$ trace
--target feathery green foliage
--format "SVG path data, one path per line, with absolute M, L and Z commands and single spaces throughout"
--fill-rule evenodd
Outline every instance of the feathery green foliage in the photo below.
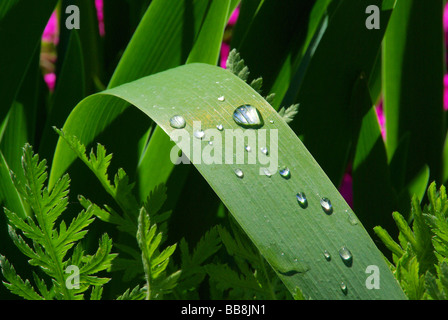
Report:
M 414 300 L 429 299 L 444 300 L 448 299 L 448 249 L 448 201 L 445 186 L 441 185 L 439 190 L 436 189 L 435 181 L 428 187 L 427 194 L 429 203 L 422 208 L 415 196 L 411 202 L 413 218 L 412 228 L 399 212 L 394 212 L 393 217 L 399 230 L 398 243 L 380 226 L 375 227 L 375 232 L 391 252 L 393 261 L 390 265 L 398 281 L 409 298 Z
M 50 192 L 45 185 L 47 178 L 46 160 L 39 161 L 39 157 L 33 153 L 32 147 L 27 144 L 24 148 L 22 159 L 25 181 L 14 180 L 17 189 L 24 200 L 31 207 L 32 216 L 24 218 L 6 209 L 5 212 L 9 222 L 9 233 L 16 247 L 30 259 L 28 264 L 39 268 L 40 273 L 35 273 L 35 284 L 37 291 L 28 280 L 23 281 L 5 257 L 1 256 L 0 261 L 2 272 L 8 282 L 3 283 L 12 292 L 26 299 L 83 299 L 85 291 L 92 287 L 92 296 L 97 298 L 101 295 L 98 287 L 107 283 L 111 279 L 95 276 L 100 272 L 110 268 L 112 261 L 117 255 L 111 253 L 112 247 L 112 240 L 105 233 L 100 239 L 98 249 L 94 255 L 86 255 L 80 242 L 87 233 L 87 228 L 94 220 L 93 215 L 94 211 L 91 206 L 82 211 L 68 225 L 60 217 L 67 208 L 68 200 L 67 195 L 70 181 L 68 175 L 64 175 L 55 185 Z M 72 266 L 74 271 L 74 284 L 70 283 Z M 43 272 L 51 281 L 46 281 L 40 276 Z M 74 247 L 70 257 L 68 252 Z

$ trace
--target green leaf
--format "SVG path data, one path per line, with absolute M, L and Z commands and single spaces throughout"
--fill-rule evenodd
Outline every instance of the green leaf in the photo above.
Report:
M 278 165 L 287 165 L 291 171 L 290 179 L 285 179 L 277 173 L 270 178 L 260 175 L 260 165 L 225 163 L 223 153 L 220 158 L 222 164 L 216 166 L 194 163 L 196 167 L 230 211 L 238 223 L 274 269 L 290 291 L 300 288 L 305 296 L 315 298 L 356 299 L 385 298 L 400 299 L 404 296 L 378 250 L 360 223 L 353 225 L 348 221 L 349 214 L 354 215 L 337 190 L 294 133 L 273 108 L 249 86 L 226 70 L 205 64 L 190 64 L 151 76 L 89 97 L 81 102 L 70 115 L 62 130 L 67 134 L 77 136 L 83 144 L 95 139 L 90 130 L 84 131 L 77 121 L 91 115 L 92 110 L 97 116 L 104 110 L 113 108 L 123 103 L 120 98 L 137 107 L 148 115 L 169 135 L 177 131 L 168 123 L 174 112 L 171 106 L 176 106 L 175 113 L 183 116 L 186 120 L 185 132 L 191 137 L 193 131 L 192 122 L 200 119 L 203 130 L 216 128 L 216 124 L 222 124 L 227 129 L 241 129 L 230 116 L 238 105 L 245 104 L 255 105 L 265 120 L 274 120 L 274 124 L 266 121 L 263 129 L 278 133 L 279 140 L 272 140 L 268 146 L 272 155 L 278 155 Z M 60 140 L 57 146 L 50 179 L 55 182 L 75 160 L 75 156 L 64 141 Z M 327 250 L 336 255 L 342 245 L 348 245 L 356 260 L 350 268 L 345 267 L 342 261 L 330 264 L 323 258 L 323 251 Z M 367 290 L 365 286 L 365 267 L 375 263 L 381 271 L 382 283 L 381 290 Z M 308 211 L 317 214 L 297 214 L 299 208 L 295 196 L 298 191 L 304 191 L 308 198 Z M 330 216 L 324 213 L 320 204 L 322 196 L 331 199 L 334 210 Z M 351 288 L 346 296 L 341 292 L 339 284 L 345 278 Z M 240 167 L 244 173 L 244 179 L 238 179 L 233 171 Z M 316 284 L 326 278 L 333 286 L 321 286 Z M 226 97 L 224 102 L 217 100 L 222 94 Z M 277 168 L 277 163 L 273 163 L 274 172 Z
M 14 268 L 4 256 L 0 255 L 0 267 L 4 276 L 9 283 L 3 282 L 4 285 L 13 293 L 19 296 L 29 300 L 43 300 L 43 297 L 36 293 L 34 289 L 28 280 L 23 281 L 16 273 Z
M 282 103 L 286 105 L 293 103 L 300 103 L 300 109 L 295 121 L 290 124 L 293 129 L 335 185 L 339 186 L 347 167 L 351 146 L 355 143 L 352 131 L 350 100 L 354 85 L 360 73 L 364 72 L 367 80 L 369 79 L 386 29 L 391 12 L 383 9 L 380 14 L 380 29 L 367 29 L 365 25 L 367 16 L 365 10 L 368 5 L 376 5 L 381 8 L 382 0 L 371 1 L 343 0 L 331 2 L 319 28 L 310 44 L 289 90 Z
M 56 4 L 57 0 L 45 0 L 38 2 L 30 0 L 17 0 L 8 5 L 2 5 L 0 8 L 0 43 L 8 44 L 8 49 L 0 51 L 0 68 L 2 71 L 0 75 L 0 95 L 2 98 L 0 102 L 0 121 L 3 120 L 17 94 L 33 56 L 39 51 L 41 38 L 43 32 L 46 24 Z M 12 34 L 13 36 L 14 41 L 11 41 Z
M 446 130 L 444 122 L 443 109 L 443 85 L 444 55 L 443 34 L 442 17 L 444 1 L 438 0 L 428 3 L 412 0 L 410 1 L 398 1 L 393 12 L 384 40 L 383 51 L 383 80 L 384 102 L 387 133 L 386 137 L 389 159 L 393 156 L 399 146 L 400 141 L 404 135 L 409 134 L 409 147 L 406 151 L 407 158 L 406 169 L 404 176 L 405 184 L 412 180 L 423 168 L 427 164 L 430 170 L 430 180 L 440 181 L 442 177 L 442 153 Z M 414 69 L 417 64 L 421 67 Z

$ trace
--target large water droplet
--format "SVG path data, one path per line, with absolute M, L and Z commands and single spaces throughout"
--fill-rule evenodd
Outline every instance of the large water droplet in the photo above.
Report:
M 281 169 L 280 167 L 279 173 L 283 178 L 288 179 L 289 179 L 291 175 L 290 170 L 288 167 L 282 167 Z
M 344 246 L 339 250 L 339 254 L 341 258 L 345 265 L 349 266 L 350 267 L 352 265 L 353 259 L 352 253 L 350 251 L 346 246 Z
M 325 213 L 330 214 L 333 212 L 333 207 L 330 200 L 327 198 L 322 198 L 320 201 L 320 203 Z
M 198 139 L 203 139 L 205 135 L 205 132 L 203 130 L 199 130 L 194 132 L 194 137 Z
M 178 129 L 181 129 L 185 127 L 186 123 L 185 119 L 181 116 L 179 115 L 175 115 L 170 119 L 170 123 L 171 127 Z
M 324 253 L 323 253 L 326 260 L 329 261 L 331 260 L 331 256 L 329 252 L 326 250 L 325 249 Z
M 239 178 L 243 178 L 244 176 L 244 174 L 242 170 L 238 168 L 239 169 L 235 169 L 234 171 L 237 177 Z
M 261 127 L 264 123 L 260 114 L 258 110 L 254 107 L 250 105 L 246 104 L 239 107 L 234 111 L 233 116 L 234 121 L 239 125 L 243 127 L 250 128 L 254 128 Z
M 300 192 L 296 194 L 296 197 L 299 204 L 302 208 L 306 208 L 308 206 L 308 202 L 306 197 L 304 193 L 302 192 Z

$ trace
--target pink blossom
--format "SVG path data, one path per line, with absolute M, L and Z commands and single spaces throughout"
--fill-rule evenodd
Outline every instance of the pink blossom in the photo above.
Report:
M 97 12 L 98 21 L 99 25 L 99 32 L 100 36 L 104 36 L 105 34 L 104 17 L 103 4 L 103 0 L 95 0 L 95 4 Z
M 44 75 L 44 79 L 50 91 L 53 92 L 56 84 L 56 77 L 55 73 L 48 73 Z
M 44 30 L 42 37 L 42 41 L 50 43 L 57 45 L 57 44 L 59 40 L 58 19 L 57 18 L 56 11 L 54 11 L 51 16 Z

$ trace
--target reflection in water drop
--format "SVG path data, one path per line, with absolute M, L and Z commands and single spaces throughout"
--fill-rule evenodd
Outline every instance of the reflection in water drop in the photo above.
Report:
M 175 115 L 170 119 L 170 123 L 171 127 L 175 128 L 176 129 L 181 129 L 185 127 L 186 123 L 185 119 L 181 116 L 179 115 Z
M 243 127 L 250 128 L 255 128 L 260 127 L 263 125 L 263 121 L 261 116 L 258 110 L 254 107 L 250 105 L 246 104 L 236 108 L 233 114 L 233 118 L 235 122 L 239 125 Z
M 321 205 L 325 213 L 330 214 L 333 212 L 333 207 L 330 200 L 327 198 L 322 198 L 320 202 Z
M 238 168 L 239 169 L 235 169 L 234 171 L 237 177 L 239 178 L 243 178 L 244 176 L 244 174 L 242 170 Z

